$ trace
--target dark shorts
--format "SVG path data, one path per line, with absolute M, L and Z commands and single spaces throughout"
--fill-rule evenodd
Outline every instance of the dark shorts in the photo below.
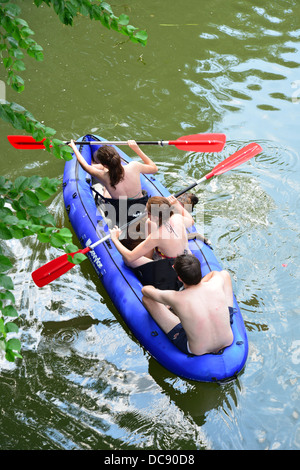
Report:
M 234 323 L 233 322 L 233 316 L 236 311 L 237 310 L 233 307 L 228 307 L 229 311 L 230 319 L 230 324 Z
M 189 350 L 188 351 L 188 346 L 187 337 L 184 329 L 183 328 L 181 323 L 178 323 L 167 335 L 170 340 L 178 349 L 187 354 L 191 354 Z
M 122 226 L 132 221 L 145 210 L 145 207 L 149 198 L 149 197 L 146 191 L 144 191 L 145 194 L 141 198 L 131 199 L 129 198 L 125 199 L 121 199 L 107 198 L 98 193 L 97 194 L 95 199 L 97 204 L 96 198 L 100 196 L 99 202 L 102 203 L 102 208 L 104 212 L 105 217 L 109 217 L 112 221 L 114 225 Z M 109 209 L 112 207 L 113 208 L 113 212 Z M 131 213 L 135 210 L 134 214 Z
M 143 285 L 152 285 L 158 289 L 163 290 L 174 290 L 179 291 L 182 286 L 182 284 L 179 280 L 177 275 L 172 266 L 174 264 L 175 258 L 161 259 L 149 262 L 137 267 L 138 268 L 133 268 L 133 271 Z
M 189 351 L 188 346 L 188 342 L 186 334 L 184 329 L 183 328 L 181 323 L 178 323 L 167 335 L 170 340 L 178 349 L 187 354 L 189 355 L 193 354 Z M 233 322 L 233 315 L 235 312 L 235 308 L 231 307 L 228 307 L 229 312 L 230 324 L 234 323 Z M 221 351 L 225 350 L 223 348 Z

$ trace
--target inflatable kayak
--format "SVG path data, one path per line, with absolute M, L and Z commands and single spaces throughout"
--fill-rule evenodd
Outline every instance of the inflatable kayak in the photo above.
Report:
M 90 246 L 102 238 L 106 237 L 106 241 L 99 244 L 87 254 L 100 280 L 116 308 L 135 337 L 144 348 L 163 366 L 175 375 L 191 380 L 208 382 L 225 381 L 235 377 L 244 367 L 248 353 L 248 341 L 242 316 L 237 302 L 234 297 L 234 312 L 231 322 L 234 338 L 233 343 L 218 354 L 206 354 L 201 356 L 187 355 L 174 346 L 150 315 L 143 305 L 141 290 L 143 286 L 132 270 L 124 263 L 122 257 L 108 237 L 109 231 L 109 225 L 104 215 L 97 207 L 95 200 L 95 192 L 92 187 L 94 183 L 90 175 L 83 170 L 73 154 L 73 159 L 65 163 L 63 182 L 63 190 L 65 207 L 71 224 L 83 248 Z M 196 226 L 188 228 L 188 234 L 195 233 L 195 237 L 189 235 L 189 247 L 191 251 L 200 261 L 203 275 L 207 275 L 210 271 L 222 269 L 216 258 L 212 249 L 204 240 L 198 240 Z M 149 196 L 167 196 L 171 193 L 153 176 L 141 175 L 142 189 L 146 190 Z M 98 149 L 97 145 L 82 145 L 78 148 L 86 161 L 90 164 L 93 153 Z M 80 138 L 78 142 L 93 141 L 99 141 L 100 147 L 102 138 L 94 135 L 87 135 Z M 117 149 L 125 165 L 132 160 L 121 149 Z

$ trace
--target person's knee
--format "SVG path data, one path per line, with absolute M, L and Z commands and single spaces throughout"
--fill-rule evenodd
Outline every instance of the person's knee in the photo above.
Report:
M 231 277 L 229 272 L 225 270 L 222 271 L 223 278 L 225 282 L 226 283 L 230 285 L 231 283 Z
M 151 304 L 151 299 L 149 297 L 143 296 L 142 298 L 142 302 L 146 309 L 149 309 Z

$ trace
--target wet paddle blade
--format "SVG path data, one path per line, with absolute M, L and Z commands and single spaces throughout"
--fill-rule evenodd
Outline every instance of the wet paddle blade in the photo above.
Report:
M 31 136 L 8 135 L 7 137 L 12 146 L 17 149 L 45 149 L 43 142 L 47 139 L 43 139 L 42 141 L 37 141 Z
M 169 141 L 169 145 L 175 145 L 178 149 L 186 151 L 203 152 L 219 152 L 223 149 L 226 142 L 226 135 L 219 133 L 208 133 L 204 134 L 197 134 L 185 136 L 181 137 L 175 141 Z
M 218 164 L 207 176 L 206 174 L 206 180 L 213 176 L 220 175 L 234 168 L 247 161 L 256 155 L 262 152 L 262 149 L 260 145 L 256 143 L 251 143 L 240 150 L 236 152 L 223 161 Z
M 73 257 L 76 253 L 71 253 L 69 254 L 65 254 L 47 263 L 36 270 L 32 274 L 32 278 L 35 283 L 38 287 L 42 287 L 50 283 L 67 272 L 75 266 L 75 265 L 68 260 L 68 255 Z M 86 249 L 75 252 L 85 254 L 91 249 L 87 248 Z

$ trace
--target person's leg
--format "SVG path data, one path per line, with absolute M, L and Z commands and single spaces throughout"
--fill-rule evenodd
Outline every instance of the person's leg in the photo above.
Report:
M 180 321 L 178 317 L 173 313 L 164 305 L 149 298 L 144 296 L 142 300 L 144 305 L 151 315 L 152 317 L 160 327 L 166 334 L 174 328 Z
M 153 260 L 145 256 L 143 256 L 134 261 L 126 263 L 126 265 L 133 269 L 153 261 Z

